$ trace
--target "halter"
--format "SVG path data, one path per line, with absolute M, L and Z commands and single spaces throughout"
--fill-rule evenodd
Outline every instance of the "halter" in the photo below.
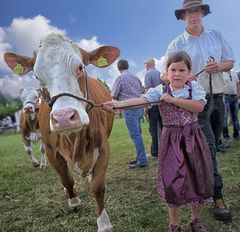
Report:
M 50 108 L 52 108 L 57 99 L 63 96 L 66 96 L 71 97 L 83 102 L 87 103 L 86 110 L 88 112 L 94 107 L 101 107 L 104 105 L 100 104 L 96 104 L 89 98 L 91 98 L 89 86 L 88 81 L 88 76 L 84 65 L 84 72 L 85 84 L 86 96 L 84 97 L 80 97 L 76 95 L 69 93 L 61 93 L 56 95 L 51 98 L 50 96 L 46 95 L 44 91 L 40 88 L 39 90 L 41 95 Z M 36 76 L 35 77 L 38 79 Z

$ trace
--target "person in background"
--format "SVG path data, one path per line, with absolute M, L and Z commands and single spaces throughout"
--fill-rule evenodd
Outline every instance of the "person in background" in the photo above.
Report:
M 129 135 L 135 146 L 136 152 L 136 158 L 130 161 L 129 168 L 142 168 L 148 166 L 148 161 L 146 155 L 145 148 L 141 132 L 141 119 L 144 114 L 144 110 L 140 109 L 132 110 L 124 109 L 124 116 L 126 125 L 128 129 Z M 120 74 L 114 82 L 111 93 L 113 99 L 115 99 L 118 101 L 141 97 L 142 84 L 140 80 L 137 76 L 133 74 L 128 71 L 129 65 L 127 60 L 120 60 L 117 64 L 118 69 Z
M 153 157 L 157 157 L 159 152 L 158 151 L 159 141 L 158 143 L 160 133 L 162 126 L 162 122 L 158 107 L 159 106 L 155 105 L 153 106 L 144 108 L 147 112 L 148 117 L 149 121 L 149 131 L 152 139 L 151 146 L 151 156 Z M 155 60 L 152 58 L 148 58 L 144 63 L 147 70 L 144 81 L 145 92 L 151 88 L 154 88 L 159 85 L 163 83 L 162 82 L 160 78 L 160 71 L 155 68 Z
M 237 74 L 238 75 L 239 83 L 237 85 L 237 89 L 238 103 L 238 109 L 240 109 L 240 71 L 238 71 Z
M 202 18 L 210 14 L 210 6 L 207 4 L 203 4 L 202 0 L 184 0 L 183 3 L 182 8 L 175 10 L 175 15 L 178 20 L 184 20 L 186 24 L 186 28 L 184 32 L 172 41 L 168 46 L 165 57 L 167 59 L 170 54 L 176 51 L 186 51 L 190 56 L 192 60 L 192 71 L 194 75 L 199 74 L 196 79 L 198 83 L 202 85 L 206 93 L 207 103 L 203 111 L 198 116 L 199 123 L 207 140 L 211 153 L 212 158 L 214 181 L 214 195 L 213 214 L 216 219 L 226 221 L 232 219 L 232 213 L 231 212 L 224 202 L 222 190 L 223 186 L 223 182 L 220 174 L 217 168 L 216 153 L 216 149 L 222 131 L 224 119 L 224 95 L 225 81 L 223 76 L 223 72 L 227 72 L 232 69 L 234 62 L 234 55 L 231 47 L 219 31 L 205 29 L 202 23 Z
M 201 85 L 194 81 L 190 82 L 189 80 L 191 73 L 191 60 L 189 56 L 186 52 L 175 52 L 169 56 L 166 66 L 167 74 L 170 83 L 166 84 L 166 86 L 160 85 L 148 91 L 145 96 L 117 102 L 105 102 L 103 108 L 112 112 L 114 107 L 134 106 L 134 110 L 138 105 L 163 100 L 159 107 L 160 113 L 162 118 L 163 126 L 160 138 L 160 150 L 158 160 L 158 177 L 157 186 L 159 197 L 167 203 L 169 218 L 169 223 L 168 232 L 181 232 L 179 215 L 181 207 L 188 207 L 192 208 L 192 219 L 190 225 L 192 232 L 207 232 L 201 222 L 201 215 L 204 204 L 208 204 L 212 203 L 213 187 L 212 163 L 210 151 L 203 133 L 198 123 L 198 119 L 197 114 L 203 110 L 206 102 L 205 93 Z
M 228 71 L 230 72 L 226 73 L 227 77 L 227 82 L 225 94 L 225 107 L 226 107 L 224 124 L 223 129 L 223 137 L 225 141 L 226 144 L 229 144 L 230 136 L 229 137 L 228 122 L 228 115 L 230 114 L 231 121 L 233 128 L 233 137 L 235 141 L 239 141 L 239 129 L 238 110 L 238 101 L 237 90 L 237 86 L 239 83 L 239 79 L 237 73 L 236 73 L 232 71 Z

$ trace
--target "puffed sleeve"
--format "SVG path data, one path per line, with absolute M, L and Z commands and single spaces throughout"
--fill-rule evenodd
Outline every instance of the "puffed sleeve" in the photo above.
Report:
M 206 104 L 207 102 L 206 98 L 206 94 L 202 86 L 196 81 L 193 81 L 191 82 L 192 86 L 192 99 L 195 100 L 203 100 L 205 103 Z
M 142 97 L 145 97 L 146 98 L 148 102 L 152 102 L 159 101 L 161 96 L 162 96 L 163 92 L 163 87 L 161 83 L 160 85 L 159 85 L 154 88 L 150 88 Z

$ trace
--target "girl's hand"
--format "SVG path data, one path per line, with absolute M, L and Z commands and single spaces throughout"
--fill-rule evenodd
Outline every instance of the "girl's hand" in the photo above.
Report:
M 116 102 L 110 101 L 103 103 L 103 109 L 110 112 L 114 112 L 114 109 L 112 108 L 116 107 Z
M 174 98 L 170 95 L 168 93 L 164 93 L 161 97 L 160 100 L 162 100 L 166 102 L 167 103 L 171 103 L 169 104 L 173 103 Z

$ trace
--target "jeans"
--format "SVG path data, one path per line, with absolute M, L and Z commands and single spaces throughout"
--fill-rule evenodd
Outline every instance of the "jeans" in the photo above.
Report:
M 224 107 L 223 96 L 218 96 L 220 97 L 215 97 L 213 98 L 207 97 L 207 103 L 204 108 L 203 112 L 199 113 L 198 117 L 199 123 L 203 132 L 205 136 L 211 153 L 214 176 L 214 194 L 213 198 L 218 199 L 222 198 L 222 192 L 223 184 L 221 176 L 218 171 L 217 169 L 216 152 L 216 143 L 218 143 L 222 129 L 224 118 Z
M 126 126 L 127 126 L 130 137 L 133 142 L 134 143 L 137 155 L 136 156 L 137 164 L 142 165 L 147 165 L 148 162 L 147 159 L 144 144 L 142 137 L 141 128 L 141 118 L 142 118 L 144 114 L 144 110 L 142 109 L 138 109 L 136 110 L 124 110 L 124 114 Z
M 232 125 L 233 125 L 233 137 L 234 139 L 238 139 L 239 137 L 239 129 L 238 110 L 238 99 L 237 95 L 225 95 L 225 118 L 223 128 L 223 135 L 224 139 L 228 140 L 230 139 L 228 127 L 228 117 L 229 113 L 230 113 Z
M 157 106 L 152 106 L 149 110 L 148 108 L 149 126 L 149 131 L 152 139 L 151 148 L 151 155 L 154 156 L 158 156 L 159 139 L 161 128 L 162 130 L 162 122 L 159 110 L 159 106 L 155 105 Z

